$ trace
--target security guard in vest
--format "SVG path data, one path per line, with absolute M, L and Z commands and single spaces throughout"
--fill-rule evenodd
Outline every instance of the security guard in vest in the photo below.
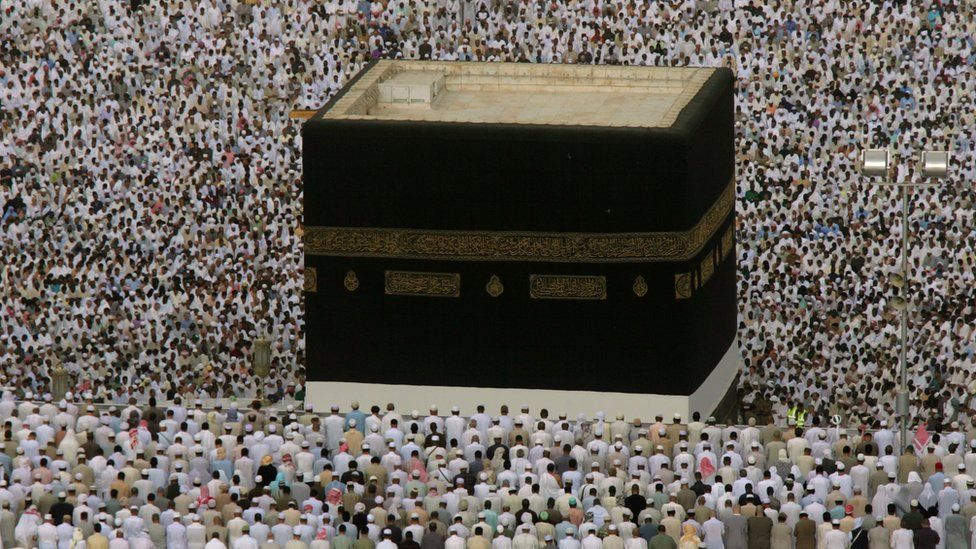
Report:
M 795 403 L 787 412 L 787 420 L 792 422 L 797 428 L 803 428 L 806 420 L 807 412 L 803 407 Z

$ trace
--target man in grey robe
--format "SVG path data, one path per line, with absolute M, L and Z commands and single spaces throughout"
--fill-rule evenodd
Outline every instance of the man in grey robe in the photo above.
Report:
M 740 514 L 738 507 L 736 507 L 731 515 L 727 516 L 723 521 L 726 529 L 726 536 L 725 547 L 728 549 L 748 549 L 748 525 L 747 518 Z
M 951 514 L 947 515 L 944 520 L 945 545 L 945 549 L 968 549 L 970 536 L 966 518 L 960 514 L 960 508 L 958 504 L 952 506 Z

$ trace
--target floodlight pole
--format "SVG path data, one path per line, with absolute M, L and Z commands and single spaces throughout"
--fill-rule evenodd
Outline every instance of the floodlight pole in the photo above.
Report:
M 896 412 L 900 419 L 900 431 L 902 451 L 908 446 L 908 424 L 909 404 L 907 355 L 909 311 L 908 288 L 910 278 L 908 266 L 909 192 L 915 188 L 939 186 L 938 184 L 914 183 L 912 181 L 894 182 L 891 175 L 890 152 L 883 149 L 862 150 L 862 173 L 870 177 L 883 176 L 883 186 L 901 187 L 902 199 L 901 270 L 902 285 L 900 295 L 902 303 L 900 319 L 901 327 L 900 356 L 900 381 L 896 399 Z M 949 172 L 949 153 L 945 151 L 924 151 L 921 156 L 922 177 L 941 179 L 947 177 Z
M 908 261 L 909 197 L 909 192 L 917 186 L 930 186 L 925 184 L 917 185 L 910 182 L 892 182 L 891 177 L 891 166 L 887 168 L 883 186 L 901 187 L 902 209 L 901 259 L 901 270 L 902 282 L 900 294 L 904 305 L 900 312 L 900 331 L 899 360 L 900 366 L 899 387 L 896 395 L 895 410 L 899 418 L 901 453 L 907 448 L 909 404 L 908 373 L 907 359 L 909 310 L 908 291 L 909 280 Z
M 896 410 L 900 416 L 900 430 L 902 453 L 907 447 L 908 418 L 909 406 L 909 396 L 907 379 L 908 373 L 907 361 L 908 331 L 908 291 L 909 279 L 908 262 L 909 196 L 910 185 L 903 185 L 902 190 L 902 223 L 901 246 L 901 269 L 903 280 L 901 288 L 901 296 L 905 305 L 902 309 L 900 317 L 901 328 L 900 355 L 900 384 L 899 391 L 896 397 Z

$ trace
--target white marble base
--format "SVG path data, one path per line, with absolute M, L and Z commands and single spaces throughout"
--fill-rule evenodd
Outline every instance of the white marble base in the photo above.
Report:
M 473 414 L 477 405 L 484 404 L 489 414 L 496 414 L 503 403 L 515 412 L 521 404 L 529 404 L 533 413 L 547 407 L 552 417 L 564 411 L 573 419 L 581 412 L 592 418 L 597 411 L 603 411 L 610 417 L 622 412 L 628 419 L 637 417 L 649 422 L 658 413 L 670 417 L 677 412 L 687 419 L 693 411 L 700 411 L 704 417 L 712 412 L 726 394 L 742 363 L 737 340 L 730 347 L 704 383 L 691 395 L 670 395 L 506 388 L 454 387 L 417 385 L 397 385 L 342 382 L 308 382 L 306 401 L 312 403 L 317 411 L 328 410 L 332 404 L 338 404 L 344 411 L 352 401 L 359 401 L 363 410 L 374 404 L 384 407 L 387 402 L 392 402 L 402 414 L 416 409 L 423 415 L 433 403 L 443 412 L 455 405 L 459 406 L 463 414 Z

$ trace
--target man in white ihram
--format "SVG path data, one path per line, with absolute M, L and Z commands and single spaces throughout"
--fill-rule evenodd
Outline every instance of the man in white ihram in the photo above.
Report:
M 902 527 L 893 532 L 891 538 L 891 549 L 914 549 L 913 534 L 912 530 Z
M 540 546 L 538 538 L 536 535 L 531 534 L 531 528 L 528 524 L 524 524 L 520 527 L 520 531 L 513 539 L 513 549 L 539 549 Z
M 37 543 L 39 548 L 45 549 L 55 549 L 58 544 L 57 530 L 53 522 L 53 517 L 49 514 L 44 516 L 44 523 L 38 527 L 37 534 Z
M 392 541 L 392 530 L 387 528 L 382 531 L 383 540 L 376 544 L 376 549 L 396 549 L 397 545 L 396 543 Z
M 235 540 L 232 546 L 232 549 L 259 549 L 260 546 L 258 541 L 250 535 L 250 530 L 249 526 L 245 526 L 242 535 Z
M 565 538 L 559 541 L 558 545 L 558 549 L 581 549 L 580 542 L 574 538 L 573 531 L 571 530 L 567 530 Z
M 446 549 L 465 549 L 466 545 L 465 539 L 461 537 L 458 528 L 451 528 L 449 537 L 445 540 L 444 547 Z M 391 530 L 384 530 L 384 541 L 377 545 L 376 549 L 396 549 L 396 544 L 391 541 L 392 546 L 382 546 L 384 542 L 389 541 L 387 534 Z
M 602 549 L 602 542 L 599 537 L 596 536 L 594 529 L 590 529 L 588 534 L 582 539 L 581 543 L 582 549 Z
M 194 549 L 205 548 L 207 542 L 206 537 L 206 528 L 201 522 L 199 516 L 195 514 L 191 516 L 192 523 L 186 527 L 186 534 L 188 549 Z
M 218 537 L 212 537 L 207 543 L 203 549 L 227 549 L 227 545 L 220 540 L 218 535 Z
M 166 527 L 166 531 L 167 549 L 187 549 L 186 527 L 180 522 L 180 515 L 177 513 L 173 513 L 172 517 L 173 519 L 172 523 Z
M 849 547 L 850 535 L 840 529 L 840 520 L 835 518 L 832 522 L 832 529 L 824 534 L 822 549 L 846 549 Z
M 704 533 L 704 539 L 707 549 L 725 549 L 724 542 L 725 524 L 714 515 L 701 526 Z

